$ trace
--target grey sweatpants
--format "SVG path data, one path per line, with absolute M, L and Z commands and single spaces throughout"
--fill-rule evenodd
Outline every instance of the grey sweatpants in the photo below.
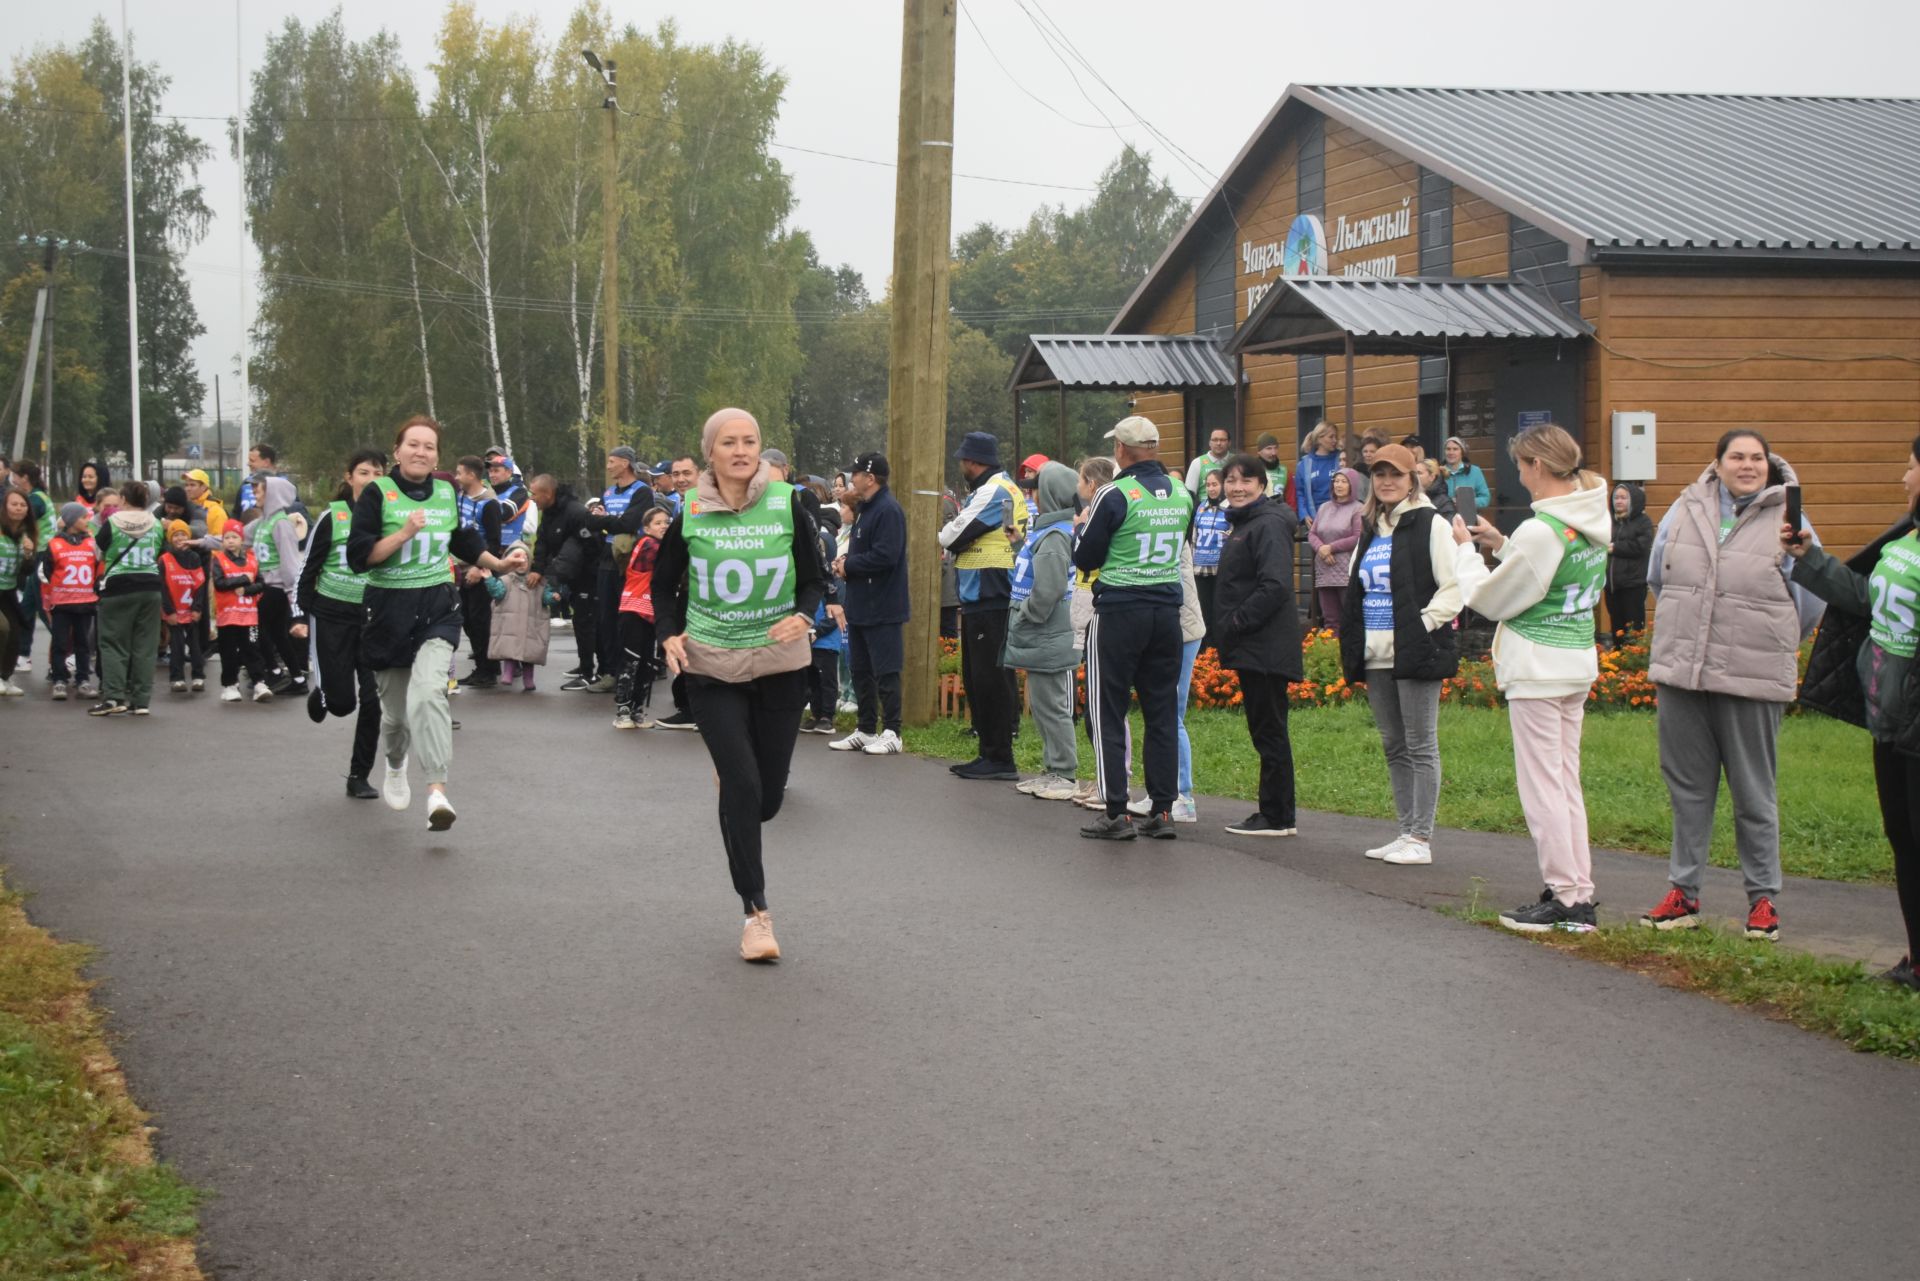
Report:
M 1442 776 L 1437 730 L 1441 682 L 1395 679 L 1389 669 L 1368 670 L 1367 697 L 1382 741 L 1389 772 L 1401 834 L 1431 840 Z
M 447 783 L 451 756 L 452 715 L 446 688 L 455 646 L 446 640 L 430 639 L 421 644 L 411 668 L 378 669 L 375 674 L 380 699 L 382 743 L 385 758 L 390 767 L 404 763 L 412 748 L 418 747 L 423 780 L 429 785 Z
M 1033 719 L 1042 741 L 1044 770 L 1048 773 L 1072 780 L 1077 772 L 1077 750 L 1073 723 L 1074 671 L 1027 672 L 1026 688 Z
M 1657 686 L 1657 721 L 1661 768 L 1670 796 L 1673 821 L 1669 882 L 1696 899 L 1709 858 L 1720 776 L 1724 770 L 1732 803 L 1735 844 L 1750 904 L 1761 897 L 1777 897 L 1782 887 L 1777 800 L 1777 741 L 1785 705 L 1722 694 L 1697 692 L 1663 685 Z

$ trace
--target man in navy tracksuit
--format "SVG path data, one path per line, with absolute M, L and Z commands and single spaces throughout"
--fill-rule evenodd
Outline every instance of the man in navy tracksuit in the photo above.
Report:
M 1109 432 L 1121 472 L 1094 495 L 1074 556 L 1076 569 L 1101 573 L 1094 585 L 1094 614 L 1085 644 L 1092 735 L 1097 746 L 1097 785 L 1107 811 L 1081 830 L 1090 839 L 1175 838 L 1170 811 L 1176 797 L 1180 674 L 1183 645 L 1180 621 L 1182 545 L 1188 537 L 1194 509 L 1192 493 L 1168 474 L 1158 459 L 1160 433 L 1149 419 L 1131 415 Z M 1137 690 L 1144 721 L 1143 766 L 1150 805 L 1148 817 L 1136 826 L 1127 812 L 1126 722 L 1131 694 Z
M 909 586 L 906 571 L 907 524 L 904 511 L 888 487 L 890 467 L 883 455 L 871 451 L 856 458 L 851 471 L 851 483 L 857 497 L 856 517 L 846 554 L 833 563 L 833 572 L 845 580 L 845 610 L 851 673 L 858 706 L 856 731 L 829 744 L 830 749 L 880 755 L 902 752 L 900 737 L 902 714 L 903 625 L 910 617 Z
M 618 640 L 618 604 L 626 568 L 624 560 L 617 562 L 611 551 L 614 539 L 623 535 L 638 537 L 647 512 L 654 504 L 654 491 L 637 470 L 638 454 L 631 446 L 619 445 L 608 453 L 606 463 L 607 488 L 598 501 L 590 502 L 583 527 L 605 536 L 596 563 L 594 594 L 598 608 L 592 637 L 575 636 L 582 656 L 582 679 L 565 683 L 563 690 L 588 689 L 594 692 L 611 692 L 623 657 Z M 599 675 L 590 675 L 597 668 Z

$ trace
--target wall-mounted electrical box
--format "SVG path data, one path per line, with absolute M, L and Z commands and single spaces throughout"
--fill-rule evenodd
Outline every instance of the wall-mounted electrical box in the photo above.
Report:
M 1616 411 L 1611 415 L 1612 437 L 1612 481 L 1650 481 L 1656 478 L 1656 417 L 1654 413 L 1643 411 Z

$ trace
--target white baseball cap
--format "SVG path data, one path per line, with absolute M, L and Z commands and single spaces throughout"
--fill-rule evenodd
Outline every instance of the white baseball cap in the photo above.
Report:
M 1158 428 L 1150 419 L 1139 415 L 1133 415 L 1119 421 L 1112 430 L 1105 434 L 1105 438 L 1112 439 L 1129 446 L 1158 445 L 1160 441 Z

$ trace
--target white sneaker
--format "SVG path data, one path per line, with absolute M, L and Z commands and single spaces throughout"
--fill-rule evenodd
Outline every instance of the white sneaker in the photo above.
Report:
M 1151 801 L 1150 797 L 1143 797 L 1137 800 L 1130 800 L 1126 807 L 1128 813 L 1137 817 L 1142 817 L 1148 815 L 1150 811 Z
M 639 727 L 631 714 L 624 710 L 617 712 L 612 722 L 613 728 L 617 730 L 634 730 Z
M 455 811 L 444 791 L 440 790 L 430 790 L 427 804 L 429 829 L 433 831 L 443 831 L 451 827 L 457 816 Z
M 1014 789 L 1020 793 L 1030 795 L 1034 794 L 1049 781 L 1050 776 L 1044 773 L 1023 779 L 1013 785 Z
M 1197 804 L 1193 795 L 1187 794 L 1177 797 L 1171 809 L 1171 820 L 1176 823 L 1197 823 Z
M 885 730 L 861 749 L 865 755 L 878 755 L 899 754 L 904 751 L 904 744 L 897 732 Z
M 25 695 L 25 690 L 10 680 L 0 681 L 0 697 L 21 697 Z
M 844 751 L 864 750 L 870 745 L 879 741 L 879 736 L 867 734 L 856 729 L 845 737 L 828 743 L 829 750 Z
M 256 703 L 263 703 L 270 702 L 274 696 L 272 690 L 266 683 L 259 683 L 255 685 L 252 697 Z
M 1399 851 L 1407 842 L 1409 838 L 1403 834 L 1396 837 L 1385 845 L 1365 850 L 1365 857 L 1377 860 L 1385 859 L 1390 855 Z
M 243 696 L 237 686 L 224 686 L 220 695 L 220 702 L 236 702 L 243 701 Z
M 1431 843 L 1407 837 L 1399 848 L 1384 855 L 1382 861 L 1397 865 L 1428 865 L 1432 863 Z
M 1079 784 L 1073 779 L 1058 775 L 1045 775 L 1039 781 L 1040 785 L 1030 793 L 1037 798 L 1050 801 L 1072 801 L 1078 792 Z
M 381 790 L 383 799 L 388 807 L 397 811 L 404 811 L 410 806 L 411 794 L 407 774 L 407 761 L 403 759 L 402 763 L 397 768 L 388 763 Z

